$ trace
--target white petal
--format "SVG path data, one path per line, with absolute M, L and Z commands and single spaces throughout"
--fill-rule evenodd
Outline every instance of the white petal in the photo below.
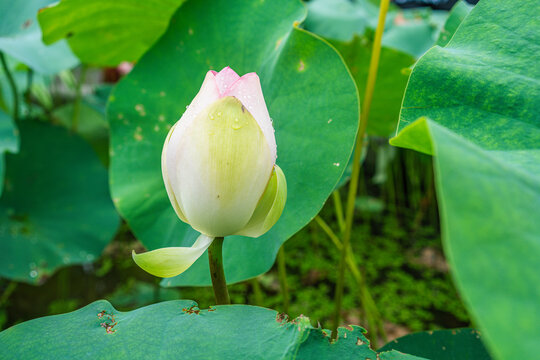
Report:
M 174 132 L 171 136 L 170 141 L 173 145 L 181 138 L 185 130 L 193 121 L 198 114 L 214 102 L 219 99 L 220 95 L 218 86 L 215 78 L 214 71 L 208 71 L 199 91 L 177 123 L 175 125 L 176 128 Z
M 162 171 L 162 175 L 166 190 L 170 201 L 178 217 L 184 222 L 188 222 L 183 212 L 182 205 L 178 200 L 175 195 L 167 172 L 166 159 L 167 149 L 170 138 L 176 127 L 177 123 L 170 130 L 165 141 L 162 153 L 161 162 Z
M 186 129 L 194 120 L 198 114 L 214 102 L 219 99 L 219 90 L 215 78 L 214 71 L 208 71 L 200 90 L 182 116 L 178 122 L 174 126 L 169 133 L 169 141 L 165 142 L 163 151 L 165 152 L 165 148 L 178 148 L 178 144 Z M 165 157 L 165 153 L 162 153 L 162 174 L 167 175 L 168 181 L 172 189 L 178 187 L 178 182 L 175 171 L 164 170 L 163 166 L 166 165 L 168 169 L 173 169 L 177 160 L 175 156 L 176 152 L 172 151 Z M 176 200 L 180 208 L 183 208 L 177 195 Z M 172 200 L 169 194 L 169 198 Z M 179 216 L 177 209 L 175 208 Z
M 233 96 L 240 100 L 256 120 L 260 127 L 267 141 L 272 157 L 274 164 L 277 156 L 276 144 L 273 126 L 268 111 L 263 95 L 258 75 L 255 73 L 249 73 L 244 75 L 237 81 L 233 84 L 229 91 L 224 94 L 227 96 Z
M 253 117 L 242 105 L 239 100 L 233 97 L 227 97 L 219 100 L 200 113 L 175 145 L 172 141 L 177 131 L 172 136 L 167 149 L 167 172 L 170 179 L 175 196 L 182 207 L 183 213 L 192 227 L 200 232 L 216 237 L 232 235 L 245 227 L 252 215 L 269 181 L 274 164 L 263 134 L 259 126 Z

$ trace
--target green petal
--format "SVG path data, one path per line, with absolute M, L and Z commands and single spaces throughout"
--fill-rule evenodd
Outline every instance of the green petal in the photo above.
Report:
M 237 235 L 240 235 L 252 237 L 259 237 L 265 233 L 277 222 L 283 211 L 286 202 L 287 194 L 287 185 L 285 175 L 279 166 L 275 165 L 271 178 L 251 218 L 247 224 Z
M 203 234 L 202 233 L 192 247 L 171 247 L 163 248 L 139 254 L 132 252 L 132 256 L 137 265 L 147 272 L 155 276 L 166 278 L 173 277 L 182 273 L 190 267 L 205 251 L 210 245 L 215 238 Z

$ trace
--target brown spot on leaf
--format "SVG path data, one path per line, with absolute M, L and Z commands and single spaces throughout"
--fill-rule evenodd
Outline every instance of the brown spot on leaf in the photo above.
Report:
M 101 327 L 105 328 L 107 334 L 111 334 L 117 331 L 115 330 L 117 329 L 112 329 L 118 324 L 115 320 L 114 316 L 111 312 L 110 314 L 105 310 L 103 310 L 96 315 L 100 319 L 105 319 L 105 321 L 101 323 L 100 324 Z
M 32 20 L 31 19 L 27 19 L 22 25 L 22 29 L 27 29 L 32 24 Z
M 287 322 L 286 321 L 288 317 L 288 315 L 284 313 L 279 313 L 277 314 L 276 315 L 276 321 L 280 323 L 282 323 L 283 321 Z
M 190 314 L 194 314 L 198 315 L 200 314 L 200 310 L 196 305 L 192 305 L 192 306 L 188 308 L 184 308 L 181 310 L 185 313 Z

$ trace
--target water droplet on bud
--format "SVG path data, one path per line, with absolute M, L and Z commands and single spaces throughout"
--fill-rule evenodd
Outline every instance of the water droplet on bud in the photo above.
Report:
M 236 130 L 240 129 L 243 126 L 242 122 L 241 124 L 238 118 L 235 118 L 232 125 L 232 128 Z

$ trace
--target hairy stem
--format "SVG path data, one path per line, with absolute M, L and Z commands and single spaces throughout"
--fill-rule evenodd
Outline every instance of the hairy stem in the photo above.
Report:
M 224 238 L 222 237 L 216 237 L 208 249 L 210 270 L 211 277 L 216 303 L 218 305 L 230 304 L 230 300 L 225 277 L 223 265 L 222 249 Z
M 362 104 L 362 108 L 354 153 L 352 173 L 349 188 L 346 207 L 345 222 L 345 229 L 343 233 L 342 249 L 340 258 L 337 283 L 335 293 L 335 305 L 332 328 L 331 337 L 334 342 L 337 338 L 337 331 L 341 317 L 345 273 L 347 254 L 349 250 L 354 211 L 355 200 L 357 194 L 361 155 L 368 121 L 368 117 L 372 99 L 377 73 L 381 49 L 381 43 L 385 20 L 389 5 L 389 0 L 381 0 L 380 6 L 378 23 L 375 35 L 369 69 L 364 100 Z

